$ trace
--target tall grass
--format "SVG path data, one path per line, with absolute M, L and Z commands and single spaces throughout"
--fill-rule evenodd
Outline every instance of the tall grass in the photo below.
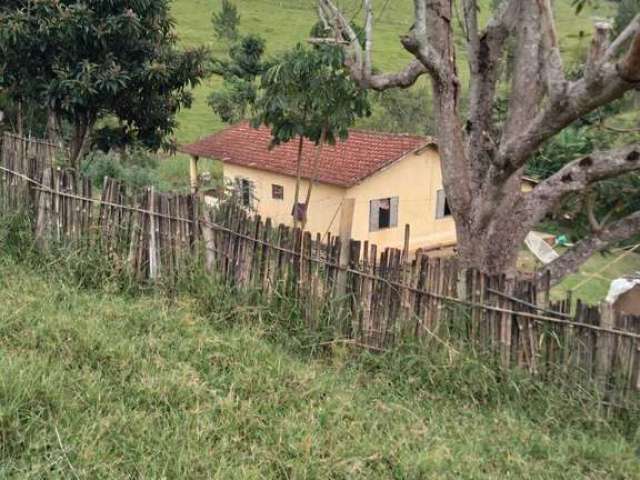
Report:
M 149 288 L 133 287 L 126 274 L 88 252 L 54 251 L 45 256 L 36 253 L 30 242 L 29 225 L 16 217 L 0 238 L 0 444 L 0 478 L 529 478 L 638 478 L 640 467 L 634 449 L 638 445 L 637 416 L 606 418 L 591 393 L 548 384 L 525 375 L 504 372 L 461 344 L 435 345 L 431 349 L 409 344 L 383 355 L 349 349 L 330 328 L 314 334 L 304 327 L 300 305 L 283 296 L 267 303 L 257 291 L 240 292 L 198 269 L 195 263 L 178 278 Z

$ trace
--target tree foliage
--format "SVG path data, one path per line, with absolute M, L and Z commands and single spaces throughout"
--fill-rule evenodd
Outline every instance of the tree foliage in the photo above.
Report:
M 370 115 L 370 107 L 367 94 L 352 81 L 343 66 L 343 59 L 341 51 L 332 47 L 305 48 L 299 44 L 293 49 L 286 52 L 276 59 L 273 66 L 261 76 L 261 94 L 256 107 L 258 113 L 253 121 L 254 125 L 264 124 L 272 128 L 272 139 L 274 146 L 297 137 L 304 137 L 316 143 L 320 141 L 323 129 L 326 129 L 326 141 L 333 144 L 338 139 L 347 139 L 348 130 L 358 118 Z
M 254 126 L 265 125 L 271 128 L 273 146 L 298 138 L 299 142 L 297 165 L 297 177 L 293 208 L 294 226 L 301 220 L 303 229 L 306 222 L 312 188 L 318 172 L 322 148 L 325 143 L 333 144 L 339 139 L 347 139 L 350 128 L 358 118 L 371 114 L 366 91 L 362 90 L 352 81 L 343 65 L 344 59 L 341 49 L 325 45 L 314 48 L 305 48 L 298 44 L 295 48 L 282 54 L 261 77 L 261 94 L 256 104 L 257 115 L 253 119 Z M 299 203 L 303 141 L 305 138 L 316 144 L 316 153 L 305 201 Z
M 237 40 L 239 36 L 238 28 L 240 23 L 240 17 L 236 5 L 228 0 L 222 0 L 222 5 L 220 11 L 212 13 L 212 23 L 215 34 L 218 39 L 221 40 L 232 42 Z
M 224 79 L 222 88 L 213 92 L 209 97 L 208 102 L 216 114 L 225 122 L 234 123 L 245 118 L 252 113 L 254 104 L 257 100 L 258 90 L 257 78 L 266 71 L 269 65 L 263 58 L 265 50 L 265 40 L 257 35 L 247 35 L 241 37 L 230 46 L 227 59 L 214 58 L 212 72 Z
M 2 84 L 16 100 L 45 105 L 73 126 L 72 149 L 78 157 L 88 136 L 98 121 L 113 115 L 119 120 L 119 131 L 125 142 L 138 141 L 149 148 L 159 148 L 164 140 L 176 128 L 175 115 L 180 108 L 189 106 L 192 100 L 188 88 L 197 84 L 206 73 L 203 63 L 206 52 L 201 48 L 182 51 L 178 47 L 167 0 L 142 0 L 133 2 L 125 0 L 41 0 L 37 2 L 19 1 L 0 12 L 0 72 Z

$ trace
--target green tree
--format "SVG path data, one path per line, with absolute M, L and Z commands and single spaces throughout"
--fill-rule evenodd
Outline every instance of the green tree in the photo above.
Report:
M 258 91 L 257 78 L 268 69 L 268 64 L 263 59 L 265 48 L 265 40 L 257 35 L 245 35 L 231 45 L 227 59 L 216 58 L 213 60 L 212 73 L 224 79 L 222 88 L 213 92 L 208 99 L 208 103 L 217 115 L 225 122 L 234 123 L 248 117 L 257 99 Z
M 222 0 L 222 6 L 220 12 L 214 12 L 212 16 L 212 22 L 215 34 L 218 39 L 232 42 L 237 40 L 239 36 L 238 28 L 240 21 L 240 17 L 236 6 L 228 0 Z
M 261 76 L 261 93 L 256 105 L 257 114 L 253 121 L 254 126 L 265 125 L 271 128 L 273 146 L 298 138 L 297 176 L 293 214 L 295 227 L 300 220 L 304 228 L 313 185 L 316 180 L 320 162 L 322 148 L 325 143 L 333 144 L 339 139 L 347 139 L 350 128 L 356 119 L 370 114 L 370 108 L 366 92 L 360 89 L 350 78 L 343 66 L 344 59 L 341 50 L 334 47 L 303 48 L 300 44 L 296 48 L 281 55 L 270 69 Z M 305 201 L 300 208 L 300 186 L 303 146 L 305 138 L 316 144 L 316 151 Z
M 204 66 L 206 51 L 201 48 L 184 51 L 178 50 L 168 0 L 141 1 L 113 0 L 41 0 L 37 2 L 26 1 L 13 1 L 13 7 L 0 11 L 0 81 L 14 99 L 47 106 L 57 117 L 71 125 L 70 145 L 73 165 L 77 166 L 88 145 L 96 124 L 102 119 L 114 117 L 118 120 L 120 133 L 125 142 L 138 142 L 150 148 L 159 148 L 175 127 L 175 115 L 180 108 L 190 106 L 191 96 L 188 89 L 197 84 L 206 73 Z

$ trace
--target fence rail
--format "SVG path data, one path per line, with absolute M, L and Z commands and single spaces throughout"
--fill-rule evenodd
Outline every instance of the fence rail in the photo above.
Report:
M 159 193 L 150 188 L 142 192 L 129 192 L 121 183 L 107 178 L 99 197 L 88 180 L 71 171 L 53 167 L 52 158 L 60 154 L 52 145 L 5 134 L 0 162 L 0 214 L 21 207 L 32 215 L 36 242 L 43 251 L 55 243 L 100 249 L 118 268 L 126 269 L 142 280 L 171 277 L 189 262 L 202 261 L 207 269 L 237 288 L 258 290 L 266 297 L 286 295 L 299 301 L 309 329 L 330 329 L 353 342 L 375 350 L 385 350 L 408 338 L 418 339 L 429 349 L 436 343 L 464 342 L 495 357 L 504 368 L 520 368 L 549 379 L 576 378 L 601 386 L 608 402 L 622 404 L 640 390 L 640 318 L 614 317 L 611 309 L 590 307 L 579 303 L 573 309 L 569 301 L 549 303 L 547 286 L 525 279 L 513 280 L 460 269 L 454 259 L 431 258 L 420 252 L 411 260 L 406 250 L 385 249 L 353 239 L 343 244 L 341 238 L 305 232 L 249 215 L 239 207 L 229 204 L 214 210 L 206 209 L 194 195 Z

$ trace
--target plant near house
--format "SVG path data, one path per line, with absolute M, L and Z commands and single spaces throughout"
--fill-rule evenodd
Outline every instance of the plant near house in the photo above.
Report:
M 213 60 L 212 73 L 223 78 L 223 85 L 221 89 L 213 91 L 208 99 L 208 103 L 216 114 L 226 123 L 235 123 L 251 115 L 258 96 L 258 85 L 257 78 L 269 68 L 269 64 L 263 60 L 265 49 L 265 40 L 257 35 L 247 35 L 242 37 L 229 48 L 228 59 L 217 58 Z
M 169 11 L 169 2 L 165 0 L 137 2 L 119 0 L 111 1 L 42 0 L 37 2 L 17 1 L 0 11 L 0 81 L 17 101 L 46 106 L 58 117 L 72 125 L 70 144 L 72 164 L 77 167 L 88 146 L 91 135 L 97 123 L 103 118 L 115 116 L 120 123 L 118 128 L 121 136 L 131 142 L 135 141 L 157 150 L 176 127 L 175 116 L 179 109 L 190 105 L 191 97 L 188 88 L 197 84 L 206 73 L 203 63 L 206 52 L 201 48 L 182 51 L 178 48 Z
M 238 39 L 239 35 L 238 29 L 240 22 L 240 17 L 236 6 L 228 0 L 222 0 L 222 5 L 220 11 L 212 13 L 212 23 L 215 34 L 218 40 L 233 42 Z
M 352 81 L 343 67 L 344 58 L 340 49 L 326 46 L 308 49 L 299 45 L 278 58 L 270 69 L 261 76 L 261 94 L 256 105 L 257 114 L 253 121 L 254 126 L 265 125 L 271 128 L 273 146 L 298 138 L 297 173 L 293 212 L 294 226 L 300 222 L 304 228 L 312 190 L 320 167 L 322 147 L 327 143 L 333 144 L 339 139 L 346 139 L 350 128 L 356 119 L 371 114 L 367 93 Z M 311 169 L 309 184 L 304 202 L 300 203 L 300 183 L 302 174 L 303 147 L 305 138 L 316 144 L 316 149 Z
M 411 86 L 423 75 L 431 77 L 433 109 L 438 120 L 439 145 L 445 190 L 456 223 L 459 256 L 462 264 L 489 273 L 514 274 L 519 250 L 528 232 L 559 204 L 569 197 L 586 190 L 602 181 L 640 170 L 640 144 L 634 143 L 612 150 L 591 153 L 571 161 L 528 193 L 521 192 L 520 185 L 526 164 L 540 148 L 581 117 L 623 96 L 640 83 L 640 23 L 635 19 L 611 42 L 609 24 L 597 23 L 588 57 L 581 76 L 573 80 L 567 78 L 560 53 L 551 0 L 522 1 L 504 0 L 484 27 L 480 26 L 477 0 L 462 0 L 461 13 L 470 74 L 467 111 L 463 114 L 460 107 L 464 87 L 458 75 L 454 34 L 456 12 L 452 0 L 415 0 L 415 21 L 411 30 L 401 37 L 401 44 L 415 57 L 401 72 L 381 73 L 373 71 L 373 5 L 371 0 L 362 0 L 365 23 L 365 47 L 361 44 L 346 18 L 333 0 L 318 0 L 319 11 L 324 21 L 349 42 L 342 46 L 351 76 L 361 87 L 380 91 Z M 593 253 L 640 231 L 640 211 L 636 211 L 592 232 L 547 267 L 554 282 L 573 271 Z M 509 95 L 502 122 L 498 122 L 494 104 L 505 69 L 509 80 Z M 512 48 L 513 61 L 507 62 L 506 45 Z

